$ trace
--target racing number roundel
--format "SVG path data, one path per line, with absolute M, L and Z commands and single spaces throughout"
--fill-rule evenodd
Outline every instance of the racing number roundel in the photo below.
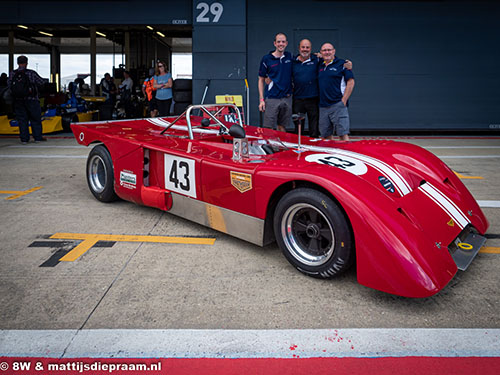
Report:
M 164 157 L 164 167 L 165 187 L 167 190 L 177 192 L 181 194 L 196 198 L 195 166 L 195 161 L 191 159 L 165 154 Z
M 334 153 L 330 154 L 324 153 L 326 154 L 312 154 L 307 156 L 305 160 L 309 162 L 313 162 L 339 168 L 349 172 L 356 175 L 361 175 L 365 174 L 368 170 L 366 164 L 361 161 L 351 157 Z

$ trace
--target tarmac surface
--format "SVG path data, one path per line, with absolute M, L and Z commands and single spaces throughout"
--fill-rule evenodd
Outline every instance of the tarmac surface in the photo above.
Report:
M 433 297 L 422 299 L 402 298 L 373 290 L 357 284 L 355 267 L 335 280 L 317 280 L 299 273 L 284 258 L 276 244 L 262 248 L 158 210 L 123 201 L 106 204 L 97 201 L 88 190 L 85 174 L 86 157 L 91 149 L 79 145 L 67 134 L 58 134 L 41 143 L 21 145 L 17 138 L 0 138 L 0 240 L 0 330 L 162 329 L 239 329 L 243 330 L 353 328 L 500 328 L 500 137 L 383 137 L 417 144 L 436 154 L 456 172 L 482 206 L 490 224 L 486 246 L 490 252 L 480 252 L 466 272 L 459 271 L 447 287 Z M 169 236 L 216 239 L 212 244 L 132 242 L 112 236 Z M 94 234 L 107 235 L 74 261 L 60 262 L 59 258 Z

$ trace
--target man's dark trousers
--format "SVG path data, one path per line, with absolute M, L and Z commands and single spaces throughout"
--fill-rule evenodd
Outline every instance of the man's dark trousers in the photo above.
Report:
M 317 96 L 312 98 L 294 98 L 293 103 L 293 113 L 300 113 L 307 114 L 309 126 L 309 136 L 315 138 L 319 138 L 319 99 Z M 299 129 L 295 129 L 296 134 Z M 301 130 L 304 131 L 304 129 Z
M 34 139 L 38 141 L 42 139 L 42 131 L 41 112 L 40 103 L 38 100 L 22 99 L 17 99 L 14 104 L 16 117 L 19 127 L 20 134 L 20 138 L 22 142 L 28 142 L 30 138 L 29 129 L 29 125 L 31 122 L 32 134 Z

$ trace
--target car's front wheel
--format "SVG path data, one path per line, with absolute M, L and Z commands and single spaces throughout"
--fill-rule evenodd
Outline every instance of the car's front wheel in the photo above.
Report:
M 103 145 L 99 145 L 94 147 L 89 154 L 87 161 L 87 180 L 89 188 L 96 199 L 102 202 L 110 202 L 116 200 L 117 196 L 114 190 L 114 175 L 112 159 L 108 149 Z
M 340 208 L 331 198 L 319 191 L 308 188 L 297 188 L 284 195 L 278 203 L 275 211 L 274 222 L 274 230 L 276 239 L 285 256 L 290 263 L 300 271 L 311 276 L 319 278 L 331 278 L 348 269 L 354 259 L 354 255 L 351 230 Z

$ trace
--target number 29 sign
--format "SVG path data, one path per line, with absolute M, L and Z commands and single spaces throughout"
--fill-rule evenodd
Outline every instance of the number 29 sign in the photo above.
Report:
M 165 183 L 165 187 L 167 190 L 177 192 L 181 194 L 196 198 L 195 164 L 195 160 L 180 157 L 173 155 L 165 154 L 164 157 Z

